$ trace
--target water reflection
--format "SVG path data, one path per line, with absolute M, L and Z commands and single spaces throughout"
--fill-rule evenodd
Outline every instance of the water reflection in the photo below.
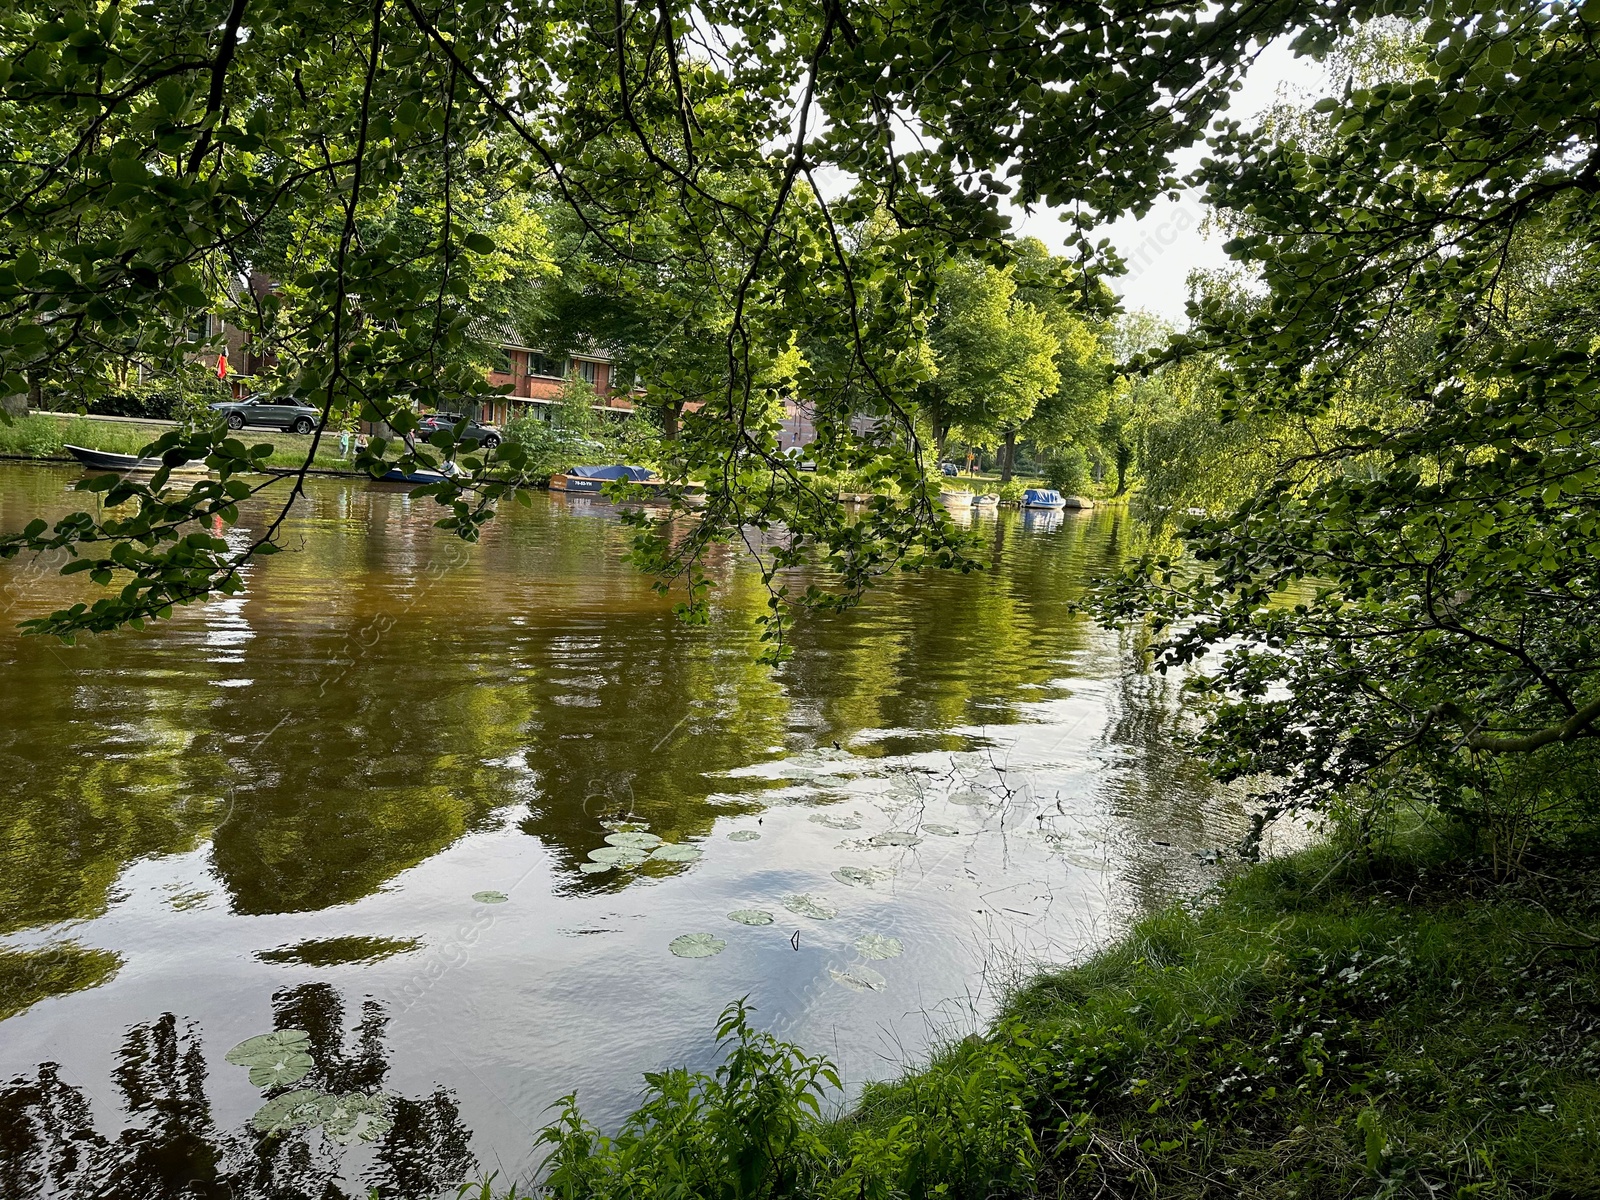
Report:
M 0 1073 L 25 1075 L 7 1109 L 29 1128 L 27 1170 L 49 1174 L 59 1157 L 33 1104 L 90 1105 L 110 1138 L 122 1118 L 161 1154 L 66 1138 L 88 1180 L 155 1159 L 216 1158 L 215 1177 L 262 1189 L 284 1171 L 349 1189 L 381 1168 L 415 1183 L 460 1155 L 455 1101 L 426 1094 L 435 1079 L 455 1086 L 479 1156 L 511 1176 L 524 1166 L 547 1103 L 576 1086 L 600 1118 L 630 1106 L 640 1072 L 710 1054 L 710 1017 L 744 993 L 791 1038 L 838 1055 L 851 1085 L 892 1072 L 936 1038 L 976 1028 L 1017 969 L 1078 954 L 1135 911 L 1196 883 L 1196 851 L 1225 842 L 1234 814 L 1172 745 L 1182 717 L 1171 683 L 1142 674 L 1133 650 L 1073 610 L 1088 584 L 1128 552 L 1123 515 L 1103 509 L 1042 523 L 1012 512 L 972 516 L 983 572 L 890 577 L 859 609 L 796 625 L 794 658 L 774 672 L 756 662 L 753 622 L 767 599 L 757 577 L 731 553 L 711 566 L 719 584 L 709 626 L 687 628 L 622 558 L 629 535 L 610 506 L 545 496 L 509 511 L 470 549 L 433 528 L 434 512 L 400 490 L 320 479 L 288 532 L 290 550 L 254 567 L 241 597 L 180 611 L 172 622 L 67 648 L 15 636 L 8 623 L 80 598 L 84 580 L 0 571 L 0 909 Z M 420 1098 L 386 1103 L 392 1149 L 363 1148 L 337 1177 L 322 1133 L 299 1128 L 262 1149 L 246 1122 L 264 1101 L 220 1052 L 267 1028 L 302 1029 L 317 1040 L 317 1074 L 293 1089 L 358 1097 L 396 1089 Z M 155 1046 L 162 1011 L 182 1015 L 166 1035 L 175 1064 L 207 1035 L 215 1129 L 166 1137 L 158 1112 L 187 1113 L 178 1067 L 162 1102 L 138 1108 L 106 1080 L 128 1027 Z M 72 503 L 64 471 L 0 468 L 0 529 Z M 676 847 L 677 860 L 606 866 L 591 858 L 625 816 Z M 906 954 L 876 967 L 887 986 L 862 992 L 844 984 L 864 935 L 899 938 Z M 371 1030 L 399 1046 L 409 1088 L 372 1081 L 383 1062 L 362 1050 Z M 352 1034 L 312 1010 L 334 995 L 367 997 Z M 713 958 L 680 960 L 668 948 L 684 933 L 710 933 L 728 945 Z M 824 899 L 838 916 L 817 920 L 783 903 L 801 893 Z M 771 927 L 728 920 L 745 909 L 774 913 Z M 288 998 L 309 976 L 326 990 Z
M 308 984 L 278 992 L 273 999 L 274 1028 L 307 1032 L 311 1070 L 290 1085 L 265 1090 L 262 1101 L 308 1090 L 380 1110 L 387 1127 L 373 1139 L 367 1162 L 351 1175 L 345 1150 L 325 1127 L 304 1126 L 264 1135 L 250 1124 L 227 1130 L 216 1125 L 206 1087 L 208 1070 L 200 1033 L 169 1012 L 127 1031 L 112 1074 L 123 1112 L 120 1131 L 109 1139 L 98 1130 L 84 1092 L 64 1081 L 56 1063 L 41 1064 L 36 1075 L 0 1086 L 0 1193 L 9 1196 L 115 1197 L 119 1199 L 315 1197 L 331 1200 L 367 1195 L 372 1189 L 384 1197 L 428 1197 L 469 1176 L 476 1167 L 454 1097 L 444 1088 L 416 1098 L 383 1093 L 388 1067 L 382 1007 L 365 1000 L 354 1029 L 346 1031 L 344 1001 L 328 984 Z

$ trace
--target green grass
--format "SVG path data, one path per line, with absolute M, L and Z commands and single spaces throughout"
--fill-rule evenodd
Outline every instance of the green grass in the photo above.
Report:
M 800 1051 L 783 1047 L 785 1069 L 767 1071 L 768 1101 L 730 1122 L 727 1085 L 670 1072 L 648 1091 L 647 1116 L 610 1142 L 568 1117 L 548 1138 L 555 1149 L 550 1189 L 570 1198 L 685 1194 L 745 1197 L 789 1195 L 872 1200 L 1054 1195 L 1080 1197 L 1600 1197 L 1600 875 L 1590 858 L 1553 860 L 1506 882 L 1430 841 L 1376 862 L 1323 848 L 1245 871 L 1204 911 L 1172 910 L 1141 923 L 1115 945 L 1080 966 L 1044 975 L 1014 997 L 986 1036 L 968 1038 L 895 1083 L 871 1087 L 850 1115 L 829 1122 L 807 1116 L 806 1091 L 793 1084 Z M 789 1132 L 762 1113 L 788 1112 L 798 1124 Z M 781 1131 L 782 1138 L 737 1132 L 740 1126 Z M 734 1028 L 731 1047 L 759 1036 Z
M 63 447 L 70 444 L 122 454 L 136 454 L 171 428 L 130 422 L 97 420 L 91 417 L 67 417 L 35 413 L 0 427 L 0 455 L 45 460 L 75 461 Z M 236 435 L 249 444 L 273 440 L 278 447 L 267 461 L 269 466 L 291 468 L 302 465 L 307 439 L 264 430 L 245 430 Z M 350 471 L 349 459 L 339 459 L 337 434 L 324 438 L 313 465 L 318 470 Z

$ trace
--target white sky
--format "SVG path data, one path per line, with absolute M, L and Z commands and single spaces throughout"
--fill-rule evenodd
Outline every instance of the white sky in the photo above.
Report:
M 1128 264 L 1128 273 L 1110 282 L 1129 310 L 1147 310 L 1177 324 L 1184 325 L 1188 275 L 1194 270 L 1220 267 L 1228 261 L 1220 246 L 1226 238 L 1216 235 L 1208 237 L 1201 230 L 1206 209 L 1197 192 L 1189 188 L 1175 202 L 1163 198 L 1141 219 L 1124 218 L 1093 232 L 1093 238 L 1108 237 Z M 1229 116 L 1250 123 L 1284 92 L 1296 99 L 1324 94 L 1325 77 L 1319 63 L 1293 57 L 1285 39 L 1267 47 L 1247 75 L 1227 110 Z M 1041 209 L 1029 216 L 1012 209 L 1015 234 L 1036 236 L 1056 251 L 1061 249 L 1063 229 L 1054 211 Z M 1197 147 L 1178 157 L 1180 172 L 1191 170 L 1204 155 L 1204 147 Z

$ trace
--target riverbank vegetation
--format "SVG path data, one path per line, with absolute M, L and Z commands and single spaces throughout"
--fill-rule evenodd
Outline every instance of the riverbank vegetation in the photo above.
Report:
M 989 1031 L 962 1039 L 898 1082 L 872 1086 L 849 1114 L 825 1120 L 820 1109 L 833 1080 L 826 1062 L 752 1030 L 759 1017 L 731 1008 L 721 1029 L 728 1058 L 713 1076 L 671 1071 L 647 1077 L 647 1102 L 612 1136 L 585 1125 L 575 1100 L 548 1131 L 545 1193 L 565 1200 L 682 1195 L 741 1197 L 1267 1196 L 1278 1197 L 1418 1196 L 1577 1197 L 1600 1192 L 1600 878 L 1595 872 L 1592 835 L 1529 857 L 1514 876 L 1459 831 L 1424 828 L 1377 846 L 1345 840 L 1243 870 L 1222 886 L 1220 900 L 1151 916 L 1085 964 L 1044 974 L 1013 995 Z

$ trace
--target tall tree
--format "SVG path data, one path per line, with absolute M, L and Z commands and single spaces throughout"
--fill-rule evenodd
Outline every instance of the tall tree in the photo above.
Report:
M 1018 299 L 1013 270 L 974 259 L 957 259 L 940 271 L 938 309 L 928 336 L 938 374 L 922 388 L 922 404 L 930 419 L 940 456 L 948 433 L 955 427 L 972 443 L 1002 446 L 1001 467 L 1004 480 L 1011 479 L 1016 436 L 1043 396 L 1054 391 L 1060 382 L 1054 359 L 1058 347 L 1041 312 Z
M 1224 776 L 1274 779 L 1271 793 L 1283 808 L 1410 794 L 1466 810 L 1495 795 L 1523 813 L 1549 803 L 1517 783 L 1600 730 L 1600 664 L 1592 615 L 1600 604 L 1600 371 L 1592 351 L 1600 308 L 1600 257 L 1592 232 L 1600 211 L 1600 138 L 1581 82 L 1600 67 L 1600 15 L 1580 7 L 1478 3 L 1400 33 L 1402 69 L 1359 80 L 1297 124 L 1221 131 L 1205 175 L 1209 196 L 1236 228 L 1229 253 L 1258 271 L 1266 290 L 1219 289 L 1200 299 L 1195 330 L 1172 351 L 1215 356 L 1215 409 L 1223 419 L 1274 421 L 1303 435 L 1277 459 L 1271 479 L 1228 514 L 1194 523 L 1186 532 L 1193 568 L 1152 561 L 1110 599 L 1113 613 L 1151 612 L 1176 628 L 1163 649 L 1165 663 L 1202 663 L 1199 685 L 1216 705 L 1205 743 Z M 1293 605 L 1272 598 L 1289 587 L 1301 593 Z

